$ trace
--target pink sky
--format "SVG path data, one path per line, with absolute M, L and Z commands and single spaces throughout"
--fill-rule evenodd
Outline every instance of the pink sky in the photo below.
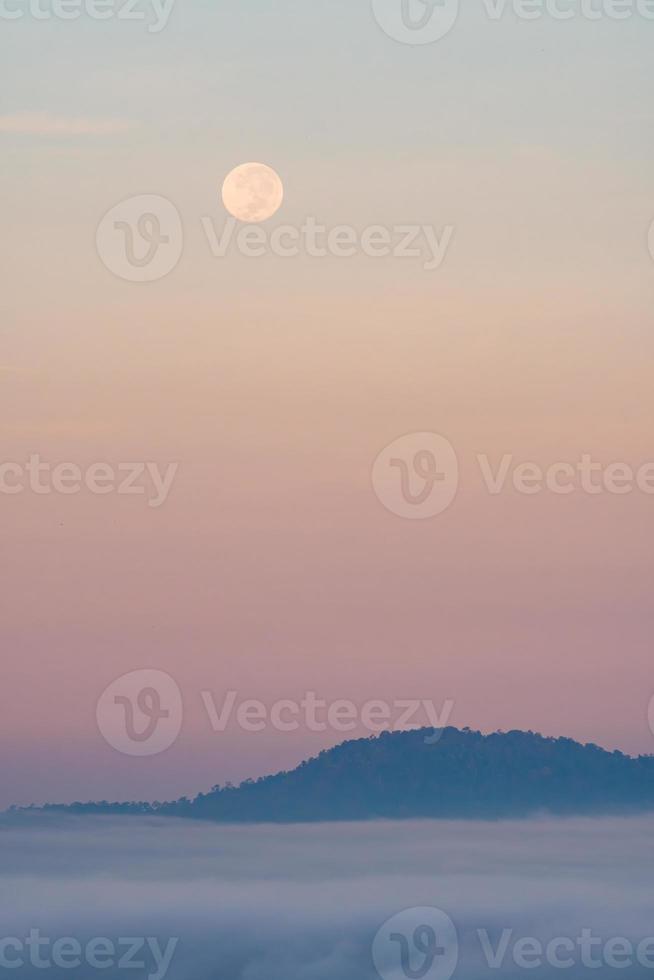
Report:
M 263 321 L 251 304 L 208 329 L 208 314 L 180 322 L 156 306 L 139 325 L 91 323 L 75 344 L 50 349 L 33 370 L 6 374 L 2 388 L 19 410 L 5 422 L 5 459 L 24 459 L 27 448 L 53 461 L 179 461 L 178 476 L 166 504 L 151 510 L 141 496 L 23 495 L 4 497 L 6 583 L 3 591 L 7 697 L 0 721 L 10 761 L 2 802 L 101 797 L 168 798 L 286 766 L 343 737 L 336 734 L 212 732 L 199 693 L 208 689 L 219 703 L 229 689 L 269 704 L 313 690 L 325 699 L 454 699 L 450 723 L 490 729 L 521 727 L 648 753 L 654 744 L 646 719 L 651 683 L 650 522 L 654 498 L 637 492 L 626 496 L 488 494 L 474 457 L 486 452 L 495 465 L 505 453 L 544 464 L 589 453 L 606 463 L 619 458 L 637 465 L 648 457 L 649 439 L 643 408 L 652 397 L 645 369 L 634 354 L 608 342 L 610 318 L 597 310 L 573 330 L 550 312 L 527 321 L 519 305 L 501 326 L 446 289 L 431 309 L 419 294 L 409 317 L 396 298 L 367 310 L 354 298 L 341 311 L 326 298 L 313 312 L 292 314 L 271 304 Z M 185 722 L 180 740 L 162 756 L 138 760 L 122 756 L 104 743 L 95 723 L 95 700 L 113 678 L 143 666 L 169 671 L 184 692 Z M 370 466 L 381 448 L 401 434 L 426 430 L 440 431 L 455 445 L 461 469 L 460 492 L 450 509 L 429 521 L 406 521 L 384 510 L 370 487 Z M 134 329 L 140 336 L 128 361 L 119 355 Z M 101 349 L 92 370 L 83 371 L 92 347 Z
M 365 3 L 329 5 L 179 5 L 165 30 L 149 36 L 143 25 L 21 22 L 2 70 L 7 99 L 0 124 L 4 164 L 2 336 L 0 355 L 1 462 L 23 464 L 30 454 L 83 467 L 134 461 L 180 464 L 164 505 L 150 509 L 143 496 L 0 494 L 3 536 L 1 743 L 4 749 L 0 804 L 80 798 L 169 798 L 292 765 L 342 735 L 210 730 L 199 692 L 275 701 L 315 690 L 322 699 L 453 699 L 452 724 L 489 729 L 520 727 L 639 752 L 654 751 L 647 715 L 652 694 L 652 494 L 489 494 L 480 477 L 477 455 L 549 466 L 590 455 L 604 465 L 652 462 L 654 265 L 646 243 L 654 212 L 651 178 L 652 129 L 642 107 L 651 69 L 651 39 L 639 23 L 492 23 L 470 12 L 438 46 L 413 50 L 385 36 Z M 443 267 L 426 272 L 419 261 L 398 258 L 211 255 L 201 218 L 225 223 L 219 188 L 232 166 L 251 159 L 269 163 L 284 180 L 284 207 L 265 227 L 316 220 L 361 229 L 419 223 L 455 229 Z M 127 758 L 106 745 L 95 723 L 96 699 L 115 677 L 146 666 L 169 672 L 184 694 L 182 735 L 166 753 L 149 758 Z M 371 485 L 372 464 L 384 446 L 414 432 L 437 432 L 451 441 L 460 463 L 460 487 L 452 507 L 430 520 L 404 520 L 382 507 Z M 163 194 L 181 213 L 184 254 L 167 277 L 151 283 L 124 282 L 102 265 L 94 244 L 99 221 L 119 201 L 139 194 Z

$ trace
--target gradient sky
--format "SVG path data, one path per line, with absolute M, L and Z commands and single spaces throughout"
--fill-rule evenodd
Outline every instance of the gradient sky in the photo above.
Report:
M 2 495 L 2 804 L 93 798 L 168 798 L 291 765 L 342 736 L 211 731 L 200 705 L 201 689 L 271 702 L 313 689 L 323 698 L 453 698 L 452 724 L 483 728 L 529 728 L 638 752 L 654 752 L 646 711 L 652 693 L 652 527 L 654 496 L 487 494 L 475 468 L 476 453 L 549 463 L 588 454 L 605 463 L 652 461 L 654 265 L 646 243 L 654 212 L 651 42 L 654 24 L 642 21 L 492 22 L 467 4 L 453 33 L 433 45 L 407 47 L 385 36 L 364 1 L 178 2 L 164 31 L 151 35 L 141 22 L 4 22 L 0 114 L 3 172 L 0 397 L 4 460 L 23 460 L 33 452 L 53 461 L 179 461 L 179 475 L 164 507 L 149 510 L 140 497 Z M 245 160 L 264 160 L 282 175 L 286 202 L 269 227 L 313 217 L 329 225 L 453 224 L 456 233 L 443 268 L 430 273 L 409 259 L 211 256 L 200 217 L 225 221 L 219 190 L 228 170 Z M 106 745 L 95 726 L 96 698 L 116 676 L 141 667 L 158 667 L 174 676 L 184 693 L 186 725 L 176 746 L 154 759 L 128 759 Z M 406 432 L 442 432 L 456 448 L 461 468 L 460 493 L 450 510 L 429 521 L 405 521 L 385 511 L 370 489 L 370 467 L 382 448 Z M 95 253 L 95 229 L 104 212 L 125 197 L 162 193 L 184 217 L 186 248 L 177 269 L 160 282 L 133 285 L 110 274 Z

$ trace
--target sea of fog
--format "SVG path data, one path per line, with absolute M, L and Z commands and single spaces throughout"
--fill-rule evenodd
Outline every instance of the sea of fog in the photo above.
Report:
M 654 818 L 554 819 L 502 822 L 375 822 L 351 824 L 230 826 L 152 818 L 36 818 L 27 820 L 0 819 L 0 975 L 22 980 L 71 978 L 107 980 L 310 980 L 476 980 L 512 977 L 654 977 Z

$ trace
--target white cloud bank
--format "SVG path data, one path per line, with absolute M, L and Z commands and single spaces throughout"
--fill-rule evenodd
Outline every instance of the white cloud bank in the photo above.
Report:
M 575 968 L 518 968 L 513 956 L 516 941 L 528 935 L 546 943 L 554 937 L 577 939 L 585 928 L 605 942 L 621 936 L 636 943 L 654 934 L 654 818 L 535 820 L 520 822 L 425 822 L 239 827 L 160 819 L 122 818 L 36 819 L 25 825 L 0 822 L 0 930 L 3 936 L 26 936 L 31 928 L 50 938 L 71 936 L 84 943 L 89 937 L 157 937 L 162 950 L 171 937 L 179 938 L 167 975 L 168 980 L 375 980 L 371 943 L 383 921 L 403 909 L 434 905 L 449 914 L 459 936 L 459 961 L 453 980 L 505 980 L 506 976 L 582 978 L 654 977 L 654 965 L 584 967 L 575 951 Z M 106 977 L 109 973 L 98 969 L 37 970 L 27 965 L 11 974 L 19 978 Z M 491 969 L 484 958 L 479 929 L 487 933 L 494 950 L 511 929 L 501 968 Z M 124 969 L 110 975 L 140 980 L 149 970 Z

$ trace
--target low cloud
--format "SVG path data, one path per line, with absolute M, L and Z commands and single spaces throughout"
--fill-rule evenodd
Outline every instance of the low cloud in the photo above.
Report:
M 554 936 L 575 937 L 586 927 L 603 940 L 626 936 L 636 942 L 654 934 L 654 899 L 651 884 L 654 867 L 654 818 L 535 820 L 497 823 L 424 821 L 288 826 L 230 826 L 151 818 L 47 818 L 37 814 L 32 821 L 5 819 L 0 825 L 0 917 L 2 935 L 25 936 L 33 928 L 50 937 L 74 936 L 82 943 L 91 937 L 156 936 L 163 950 L 171 936 L 179 939 L 167 974 L 168 980 L 376 980 L 371 944 L 382 923 L 403 909 L 435 905 L 453 919 L 459 938 L 459 963 L 453 980 L 505 980 L 506 976 L 565 977 L 654 976 L 654 971 L 635 964 L 632 968 L 518 969 L 511 956 L 514 941 L 523 936 L 537 937 L 545 943 Z M 495 948 L 507 928 L 513 933 L 503 968 L 492 970 L 483 958 L 477 930 L 486 930 Z M 26 965 L 14 974 L 31 980 L 44 972 Z M 73 971 L 49 969 L 50 978 L 79 975 Z M 129 970 L 132 978 L 147 977 L 147 970 Z M 85 980 L 102 972 L 88 969 Z

